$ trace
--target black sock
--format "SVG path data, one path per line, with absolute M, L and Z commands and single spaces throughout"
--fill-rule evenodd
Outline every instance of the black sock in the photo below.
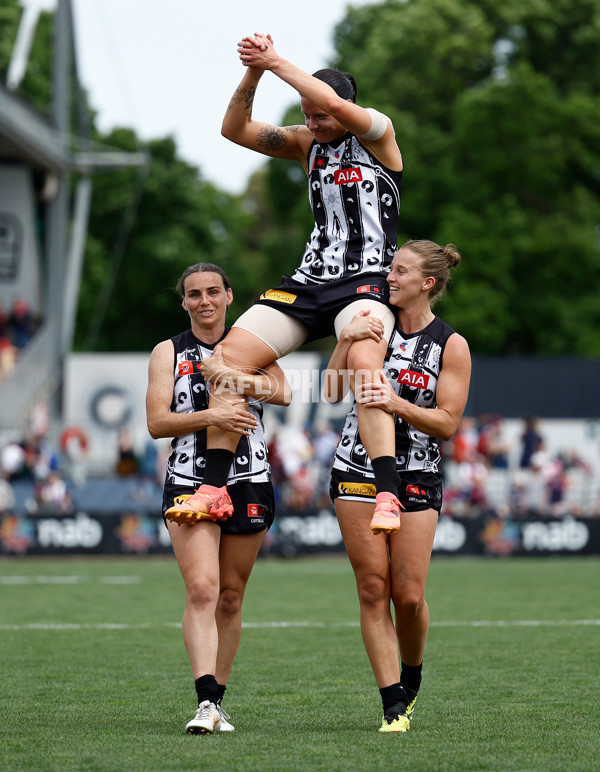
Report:
M 198 699 L 198 704 L 207 700 L 216 704 L 218 689 L 218 684 L 214 676 L 210 674 L 206 674 L 195 680 L 195 686 Z
M 417 666 L 409 666 L 402 662 L 401 665 L 401 680 L 400 682 L 405 688 L 411 697 L 414 697 L 417 693 L 421 684 L 422 670 L 422 663 Z
M 377 493 L 385 492 L 389 492 L 397 497 L 400 484 L 400 478 L 396 466 L 396 459 L 392 456 L 381 456 L 371 460 L 373 471 L 375 476 Z
M 225 686 L 227 685 L 218 684 L 217 699 L 217 703 L 221 703 L 222 700 L 227 687 Z
M 221 487 L 226 485 L 231 465 L 234 459 L 234 452 L 224 449 L 216 448 L 214 449 L 207 449 L 205 454 L 206 462 L 203 479 L 203 483 L 217 487 Z
M 379 689 L 382 700 L 384 715 L 392 708 L 402 702 L 406 703 L 405 694 L 404 690 L 399 681 L 398 683 L 385 687 Z

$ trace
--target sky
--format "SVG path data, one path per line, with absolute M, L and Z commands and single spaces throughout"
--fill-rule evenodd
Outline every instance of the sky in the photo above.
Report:
M 221 137 L 220 126 L 230 98 L 244 73 L 235 48 L 241 38 L 256 31 L 271 33 L 279 53 L 306 71 L 312 72 L 328 64 L 333 54 L 333 29 L 345 17 L 348 0 L 305 0 L 300 4 L 267 0 L 73 0 L 80 77 L 97 114 L 97 125 L 104 133 L 118 125 L 133 128 L 142 141 L 174 135 L 180 157 L 201 169 L 203 177 L 234 195 L 243 192 L 249 177 L 266 159 Z M 258 119 L 278 124 L 287 108 L 299 100 L 295 91 L 270 73 L 266 73 L 258 87 L 252 114 Z M 57 0 L 22 0 L 23 5 L 54 9 Z M 352 5 L 359 6 L 373 0 L 352 0 Z

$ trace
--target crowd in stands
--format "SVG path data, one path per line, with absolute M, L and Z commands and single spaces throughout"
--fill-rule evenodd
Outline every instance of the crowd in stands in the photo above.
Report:
M 539 515 L 561 516 L 568 514 L 592 517 L 600 516 L 600 498 L 583 507 L 581 493 L 588 489 L 595 470 L 571 449 L 552 454 L 548 452 L 545 439 L 535 419 L 524 420 L 520 435 L 511 441 L 507 439 L 503 419 L 498 416 L 463 417 L 455 437 L 441 445 L 444 500 L 442 515 L 464 518 L 489 513 L 519 519 Z M 11 486 L 15 481 L 28 481 L 33 491 L 26 507 L 31 514 L 73 513 L 73 491 L 86 480 L 86 436 L 74 429 L 64 430 L 56 446 L 50 441 L 44 420 L 38 420 L 23 440 L 9 442 L 0 447 L 0 512 L 9 511 L 14 504 Z M 331 465 L 340 434 L 331 424 L 325 423 L 310 428 L 281 424 L 271 433 L 268 449 L 279 510 L 296 512 L 331 507 L 328 491 Z M 166 443 L 159 445 L 149 438 L 142 451 L 136 450 L 130 429 L 126 426 L 119 434 L 114 466 L 107 474 L 115 479 L 131 478 L 136 480 L 140 491 L 149 500 L 159 500 L 170 446 Z
M 71 487 L 62 468 L 61 452 L 53 445 L 43 433 L 32 432 L 19 441 L 12 441 L 5 444 L 0 453 L 0 512 L 10 510 L 14 504 L 14 495 L 12 491 L 12 484 L 18 481 L 24 481 L 31 484 L 32 495 L 26 503 L 29 514 L 42 513 L 54 513 L 71 514 L 73 510 Z
M 0 514 L 11 511 L 15 506 L 14 483 L 26 484 L 32 490 L 25 503 L 27 514 L 40 514 L 68 515 L 74 512 L 74 493 L 87 482 L 88 474 L 88 447 L 86 434 L 79 427 L 70 427 L 64 430 L 56 444 L 52 443 L 48 435 L 48 428 L 43 421 L 33 421 L 31 430 L 22 439 L 6 442 L 0 449 Z M 168 445 L 159 448 L 149 437 L 142 455 L 135 452 L 130 428 L 126 427 L 119 433 L 115 466 L 101 476 L 106 479 L 135 479 L 137 499 L 154 503 L 160 499 L 168 454 Z
M 525 419 L 516 449 L 506 438 L 503 431 L 503 419 L 499 416 L 482 416 L 477 421 L 471 417 L 464 417 L 454 437 L 442 446 L 443 456 L 443 472 L 445 481 L 443 514 L 466 517 L 492 511 L 499 515 L 525 519 L 531 516 L 544 514 L 559 517 L 567 514 L 600 516 L 600 501 L 593 503 L 590 511 L 581 505 L 582 496 L 574 496 L 567 502 L 568 487 L 573 485 L 577 471 L 582 488 L 593 477 L 593 467 L 570 448 L 552 455 L 548 452 L 545 439 L 535 418 Z
M 552 455 L 548 451 L 535 419 L 526 419 L 516 447 L 507 438 L 504 431 L 504 420 L 499 416 L 482 416 L 477 419 L 465 416 L 453 438 L 441 444 L 444 485 L 444 505 L 441 514 L 464 518 L 489 513 L 523 519 L 537 515 L 562 516 L 566 514 L 590 516 L 600 516 L 600 499 L 587 509 L 580 504 L 581 497 L 574 496 L 568 501 L 568 487 L 574 483 L 576 472 L 578 484 L 585 487 L 593 474 L 593 468 L 570 448 Z M 329 507 L 329 472 L 339 436 L 330 425 L 324 425 L 312 430 L 284 426 L 272 437 L 269 448 L 274 481 L 280 505 L 291 510 L 301 510 L 311 506 Z
M 8 310 L 0 301 L 0 379 L 12 372 L 19 356 L 29 343 L 37 328 L 38 323 L 26 300 L 17 296 Z

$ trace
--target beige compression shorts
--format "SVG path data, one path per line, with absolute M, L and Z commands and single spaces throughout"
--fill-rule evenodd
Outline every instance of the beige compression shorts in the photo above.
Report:
M 298 348 L 306 341 L 308 334 L 306 326 L 301 322 L 288 314 L 266 305 L 257 304 L 252 306 L 238 318 L 232 327 L 238 327 L 254 335 L 272 348 L 278 358 L 282 357 Z M 336 337 L 339 337 L 345 326 L 349 324 L 355 314 L 364 309 L 369 309 L 372 316 L 381 319 L 384 325 L 384 338 L 389 341 L 395 322 L 394 314 L 385 304 L 369 298 L 361 298 L 352 302 L 337 315 L 334 322 Z

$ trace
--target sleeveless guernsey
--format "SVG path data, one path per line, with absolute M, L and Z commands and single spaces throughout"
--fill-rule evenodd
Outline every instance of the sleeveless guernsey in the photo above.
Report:
M 188 413 L 208 408 L 209 391 L 200 370 L 199 365 L 204 357 L 211 356 L 216 343 L 212 345 L 206 344 L 197 339 L 190 329 L 171 339 L 175 349 L 174 366 L 175 383 L 171 412 Z M 268 482 L 270 478 L 270 468 L 267 458 L 267 451 L 262 421 L 263 407 L 259 401 L 249 398 L 249 410 L 259 421 L 259 426 L 248 436 L 241 435 L 226 485 L 244 481 L 256 483 Z M 183 436 L 174 438 L 171 443 L 172 451 L 167 464 L 166 484 L 196 487 L 202 482 L 205 463 L 206 429 Z M 226 328 L 222 340 L 230 329 Z
M 315 224 L 300 265 L 292 278 L 300 283 L 320 283 L 365 273 L 379 273 L 388 269 L 397 248 L 397 228 L 400 205 L 402 172 L 390 170 L 368 152 L 355 135 L 348 133 L 342 138 L 330 143 L 312 143 L 308 155 L 309 176 L 308 180 L 309 198 L 315 220 Z
M 398 395 L 419 407 L 436 409 L 436 387 L 442 364 L 442 356 L 447 340 L 455 331 L 437 316 L 424 330 L 411 334 L 405 334 L 396 326 L 391 336 L 384 365 L 385 374 Z M 440 458 L 439 444 L 437 439 L 417 430 L 395 415 L 396 466 L 399 471 L 413 471 L 438 472 Z M 356 402 L 348 413 L 332 466 L 342 471 L 350 471 L 372 477 L 373 473 L 371 464 L 359 435 Z

